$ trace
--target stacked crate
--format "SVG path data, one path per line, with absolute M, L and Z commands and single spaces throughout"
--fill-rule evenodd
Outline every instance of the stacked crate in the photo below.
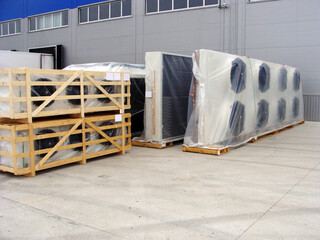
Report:
M 113 153 L 122 153 L 131 148 L 131 114 L 125 114 L 125 110 L 130 108 L 130 76 L 126 73 L 106 73 L 102 72 L 32 69 L 25 68 L 21 69 L 0 69 L 0 170 L 18 175 L 26 175 L 35 176 L 36 171 L 75 162 L 85 164 L 88 159 Z

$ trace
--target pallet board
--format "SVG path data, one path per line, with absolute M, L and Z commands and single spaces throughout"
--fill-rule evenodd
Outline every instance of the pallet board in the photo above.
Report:
M 125 109 L 130 109 L 130 75 L 127 73 L 111 73 L 87 71 L 77 70 L 79 71 L 63 70 L 35 69 L 22 68 L 15 68 L 11 69 L 0 69 L 0 92 L 7 93 L 5 97 L 0 97 L 0 118 L 20 119 L 24 119 L 28 118 L 30 123 L 32 118 L 53 116 L 71 114 L 110 111 Z M 46 86 L 50 91 L 51 96 L 34 96 L 39 93 L 33 89 Z M 114 90 L 110 93 L 105 89 L 109 87 Z M 112 74 L 114 80 L 108 80 Z M 75 91 L 70 94 L 70 90 Z M 76 102 L 75 105 L 69 103 Z M 54 103 L 54 107 L 49 107 Z M 75 93 L 79 95 L 70 95 Z
M 205 154 L 217 155 L 219 156 L 228 152 L 229 152 L 229 147 L 223 148 L 211 149 L 207 148 L 203 148 L 189 147 L 183 146 L 183 151 L 185 152 L 189 152 Z
M 253 138 L 248 142 L 253 143 L 260 141 L 264 139 L 278 134 L 284 131 L 286 131 L 293 128 L 297 125 L 304 124 L 305 122 L 306 121 L 302 121 L 296 124 L 292 124 L 281 128 L 276 130 L 259 135 L 258 136 Z
M 218 146 L 209 146 L 206 148 L 195 147 L 191 147 L 183 146 L 183 151 L 185 152 L 189 152 L 205 154 L 217 155 L 219 156 L 223 154 L 228 153 L 230 149 L 229 147 L 222 148 Z M 300 123 L 289 125 L 284 127 L 261 135 L 251 139 L 247 142 L 252 143 L 254 143 L 262 140 L 271 136 L 273 136 L 284 131 L 291 129 L 297 125 L 306 123 L 305 122 L 305 121 L 298 122 Z
M 101 115 L 82 118 L 66 119 L 60 119 L 44 121 L 38 121 L 31 123 L 0 123 L 0 140 L 3 147 L 0 152 L 0 170 L 6 172 L 10 172 L 16 175 L 24 175 L 35 176 L 35 172 L 45 169 L 51 168 L 76 162 L 83 164 L 89 159 L 115 153 L 125 154 L 125 151 L 131 148 L 131 114 L 121 114 L 121 121 L 116 122 L 116 115 L 101 114 Z M 95 136 L 88 141 L 86 135 Z M 39 148 L 41 144 L 47 146 L 43 149 Z M 99 123 L 108 122 L 108 126 Z M 86 152 L 91 148 L 91 153 Z M 108 133 L 114 133 L 110 137 Z M 45 145 L 46 140 L 50 142 Z M 56 143 L 51 146 L 52 142 Z
M 148 142 L 142 141 L 132 141 L 132 146 L 146 147 L 151 148 L 161 149 L 171 147 L 173 146 L 173 142 L 157 143 Z

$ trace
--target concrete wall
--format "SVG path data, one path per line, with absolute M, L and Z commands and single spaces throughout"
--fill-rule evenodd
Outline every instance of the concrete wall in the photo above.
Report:
M 307 107 L 306 119 L 320 121 L 320 111 L 315 112 L 311 109 L 320 109 L 319 97 L 311 97 L 320 95 L 320 68 L 316 66 L 320 60 L 320 4 L 320 0 L 288 0 L 268 1 L 256 3 L 250 3 L 246 0 L 224 0 L 230 7 L 226 9 L 221 9 L 214 7 L 179 11 L 149 15 L 145 14 L 144 0 L 132 0 L 132 17 L 121 19 L 79 25 L 77 8 L 69 10 L 69 26 L 61 29 L 40 31 L 31 33 L 27 33 L 27 20 L 23 19 L 21 35 L 0 38 L 0 49 L 9 50 L 13 49 L 26 51 L 31 47 L 36 47 L 60 44 L 64 46 L 65 65 L 76 63 L 111 61 L 115 61 L 135 63 L 144 63 L 144 53 L 150 51 L 164 51 L 182 54 L 191 55 L 193 50 L 203 48 L 210 49 L 248 56 L 278 63 L 283 63 L 300 68 L 302 75 L 303 89 L 305 97 L 305 102 L 312 105 Z

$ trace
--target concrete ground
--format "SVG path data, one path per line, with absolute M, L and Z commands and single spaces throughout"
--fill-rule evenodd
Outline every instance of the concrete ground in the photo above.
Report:
M 99 160 L 91 161 L 86 165 L 75 165 L 39 172 L 35 178 L 17 177 L 8 174 L 0 173 L 0 239 L 131 239 L 135 240 L 146 239 L 198 240 L 213 239 L 253 239 L 320 240 L 320 123 L 307 122 L 292 129 L 256 143 L 246 145 L 220 157 L 182 152 L 180 143 L 171 148 L 161 150 L 133 147 L 129 154 L 105 157 Z

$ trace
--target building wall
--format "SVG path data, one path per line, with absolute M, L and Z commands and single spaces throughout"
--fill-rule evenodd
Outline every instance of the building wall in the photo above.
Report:
M 65 65 L 76 63 L 111 61 L 138 63 L 144 63 L 145 52 L 152 51 L 163 51 L 189 55 L 196 49 L 205 48 L 237 54 L 279 63 L 284 63 L 299 68 L 302 76 L 303 89 L 306 106 L 306 119 L 320 121 L 320 97 L 313 96 L 320 96 L 320 68 L 316 66 L 320 59 L 320 31 L 318 31 L 320 24 L 320 0 L 280 0 L 255 3 L 248 3 L 248 0 L 224 0 L 230 5 L 226 10 L 213 7 L 146 15 L 144 0 L 132 0 L 132 17 L 121 19 L 85 24 L 78 24 L 78 11 L 77 6 L 94 2 L 94 0 L 70 0 L 64 2 L 69 8 L 69 26 L 64 28 L 28 33 L 27 16 L 41 10 L 34 11 L 30 6 L 25 10 L 18 10 L 24 12 L 25 16 L 22 20 L 22 34 L 14 36 L 0 38 L 0 49 L 28 51 L 28 48 L 60 44 L 64 46 Z M 64 9 L 66 6 L 59 5 L 60 9 Z

